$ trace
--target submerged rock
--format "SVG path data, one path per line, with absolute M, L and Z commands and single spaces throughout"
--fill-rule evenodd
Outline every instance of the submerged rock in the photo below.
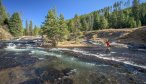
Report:
M 19 84 L 43 84 L 43 83 L 39 78 L 36 78 L 32 79 L 25 81 Z
M 65 79 L 64 79 L 58 82 L 57 84 L 73 84 L 73 80 L 68 78 L 67 78 Z
M 9 58 L 6 58 L 0 57 L 0 70 L 8 68 L 17 67 L 15 66 L 21 65 L 13 59 Z
M 47 83 L 49 82 L 49 84 L 55 84 L 53 83 L 58 84 L 73 84 L 73 80 L 72 80 L 68 78 L 70 74 L 68 73 L 71 73 L 72 69 L 68 68 L 67 68 L 63 70 L 49 69 L 39 68 L 35 70 L 36 77 L 37 75 L 39 79 L 44 83 L 48 82 Z

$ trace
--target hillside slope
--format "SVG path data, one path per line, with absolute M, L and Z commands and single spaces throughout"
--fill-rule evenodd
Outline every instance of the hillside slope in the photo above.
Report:
M 109 39 L 110 41 L 114 41 L 118 39 L 120 37 L 122 37 L 134 31 L 136 29 L 102 29 L 104 30 L 92 31 L 87 33 L 86 36 L 90 38 L 88 39 L 94 39 L 98 38 L 105 39 Z
M 142 27 L 140 28 L 125 29 L 107 29 L 95 31 L 88 32 L 86 35 L 89 39 L 97 40 L 102 39 L 102 40 L 107 39 L 111 41 L 114 41 L 122 43 L 128 43 L 141 44 L 145 44 L 146 42 L 146 27 Z
M 124 36 L 119 38 L 118 40 L 122 43 L 128 43 L 141 44 L 145 44 L 146 42 L 146 27 L 142 27 L 144 28 L 139 28 L 128 34 Z
M 10 33 L 5 30 L 0 26 L 0 40 L 8 40 L 12 38 L 13 37 Z

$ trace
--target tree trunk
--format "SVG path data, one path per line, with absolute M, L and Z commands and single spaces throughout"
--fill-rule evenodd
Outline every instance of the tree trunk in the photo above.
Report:
M 52 41 L 52 46 L 55 47 L 56 47 L 58 43 L 54 38 Z

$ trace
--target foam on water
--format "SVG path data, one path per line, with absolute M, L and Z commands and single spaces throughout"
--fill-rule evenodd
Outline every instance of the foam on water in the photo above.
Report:
M 72 61 L 76 59 L 75 58 L 71 58 Z
M 30 49 L 33 48 L 32 45 L 28 44 L 26 44 L 26 49 Z
M 105 66 L 105 67 L 110 65 L 100 64 L 102 65 L 95 65 L 100 67 L 101 66 Z
M 61 54 L 57 54 L 52 52 L 50 52 L 39 50 L 32 50 L 30 54 L 34 54 L 39 56 L 40 55 L 45 55 L 52 56 L 61 57 L 62 55 Z
M 91 63 L 82 61 L 77 60 L 73 60 L 69 61 L 68 59 L 68 61 L 73 63 L 74 64 L 78 65 L 79 63 L 80 66 L 91 67 L 95 66 L 96 64 L 95 63 Z
M 138 49 L 138 51 L 146 51 L 146 49 Z
M 28 51 L 30 49 L 19 49 L 12 47 L 14 48 L 10 47 L 6 47 L 8 48 L 4 48 L 4 50 L 9 51 L 19 52 Z
M 49 50 L 51 51 L 55 51 L 66 50 L 70 50 L 72 49 L 64 48 L 53 48 Z
M 5 48 L 6 51 L 10 51 L 19 52 L 28 51 L 30 49 L 17 49 Z
M 36 50 L 32 50 L 30 54 L 43 55 L 48 55 L 48 52 Z
M 16 49 L 16 45 L 12 43 L 9 43 L 7 47 L 5 48 L 10 49 Z
M 124 44 L 113 42 L 112 41 L 111 45 L 116 46 L 128 48 L 128 46 Z
M 114 61 L 119 62 L 133 66 L 142 68 L 146 69 L 146 66 L 142 65 L 139 65 L 131 61 L 125 61 L 124 58 L 117 58 L 109 56 L 107 58 L 107 54 L 93 54 L 86 51 L 81 50 L 76 48 L 72 49 L 62 48 L 56 48 L 52 50 L 57 50 L 55 51 L 59 50 L 57 51 L 62 50 L 66 50 L 75 52 L 80 53 L 84 55 L 94 56 L 100 58 L 101 59 Z M 109 55 L 110 55 L 110 54 L 109 53 Z
M 93 63 L 85 63 L 88 65 L 95 66 L 95 64 Z
M 44 58 L 37 58 L 40 60 L 44 60 Z
M 62 61 L 69 62 L 69 63 L 77 64 L 78 65 L 78 64 L 82 66 L 88 66 L 89 67 L 89 66 L 95 66 L 95 64 L 94 63 L 83 62 L 83 61 L 81 61 L 73 57 L 70 57 L 70 56 L 66 56 L 62 54 L 61 53 L 60 54 L 55 52 L 53 52 L 53 51 L 58 51 L 61 52 L 60 49 L 55 48 L 51 49 L 48 53 L 47 51 L 33 50 L 33 51 L 32 50 L 30 54 L 34 54 L 40 56 L 40 55 L 48 55 L 48 56 L 54 56 L 60 58 Z M 42 59 L 42 57 L 39 57 L 41 61 L 41 59 L 44 60 L 44 59 Z M 69 50 L 69 49 L 64 49 L 64 50 Z M 63 48 L 61 50 L 63 50 Z M 52 51 L 52 52 L 51 52 Z
M 112 52 L 110 53 L 115 54 L 117 52 Z
M 13 43 L 8 43 L 7 47 L 3 49 L 5 49 L 7 51 L 12 51 L 17 52 L 28 51 L 30 49 L 20 49 L 16 47 L 18 46 Z

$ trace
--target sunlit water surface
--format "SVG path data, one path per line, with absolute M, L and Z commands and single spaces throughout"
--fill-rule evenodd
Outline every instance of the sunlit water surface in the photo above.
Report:
M 121 60 L 112 58 L 104 57 L 106 55 L 111 55 L 109 54 L 93 54 L 82 51 L 79 49 L 69 49 L 65 48 L 63 49 L 59 48 L 46 49 L 38 47 L 32 47 L 30 46 L 22 49 L 20 48 L 16 48 L 16 46 L 11 44 L 7 47 L 3 49 L 0 49 L 0 53 L 2 53 L 2 56 L 7 56 L 10 52 L 12 56 L 31 55 L 29 56 L 34 57 L 39 58 L 37 59 L 43 63 L 35 68 L 47 67 L 50 68 L 54 68 L 59 70 L 69 68 L 75 73 L 69 77 L 72 81 L 73 79 L 73 84 L 119 84 L 132 84 L 136 83 L 138 84 L 142 84 L 146 82 L 146 73 L 140 72 L 130 68 L 132 67 L 120 66 L 115 66 L 103 63 L 95 62 L 91 62 L 84 60 L 82 60 L 73 56 L 69 55 L 71 54 L 65 54 L 63 51 L 65 50 L 80 53 L 84 55 L 89 55 L 95 56 L 101 59 L 106 60 L 114 60 L 120 62 L 121 62 Z M 50 57 L 52 57 L 54 58 L 50 61 L 46 61 L 50 59 Z M 115 52 L 111 52 L 111 54 L 113 53 L 117 53 Z M 138 66 L 136 65 L 132 64 L 134 65 L 132 66 Z M 128 62 L 124 62 L 127 63 L 128 65 Z

